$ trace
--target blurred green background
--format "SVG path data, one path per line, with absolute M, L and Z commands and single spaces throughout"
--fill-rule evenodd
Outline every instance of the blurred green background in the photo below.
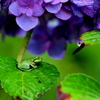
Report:
M 56 89 L 58 85 L 59 87 L 60 82 L 69 74 L 76 73 L 83 73 L 93 77 L 95 79 L 99 82 L 100 82 L 100 53 L 99 55 L 100 49 L 100 44 L 89 46 L 82 49 L 81 51 L 74 55 L 72 55 L 73 51 L 78 47 L 76 43 L 71 43 L 66 45 L 67 47 L 66 54 L 62 60 L 57 60 L 53 59 L 48 56 L 47 52 L 46 52 L 42 55 L 39 56 L 42 57 L 44 61 L 52 64 L 56 66 L 58 69 L 60 73 L 60 80 L 59 78 L 56 84 L 55 82 L 55 85 L 38 100 L 57 100 L 56 93 Z M 23 40 L 23 38 L 19 37 L 10 37 L 6 36 L 4 41 L 3 42 L 0 38 L 0 56 L 8 56 L 16 59 Z M 10 100 L 10 97 L 6 94 L 4 93 L 2 89 L 0 89 L 1 90 L 0 93 L 0 100 Z M 35 56 L 31 54 L 26 51 L 25 56 L 24 54 L 24 58 L 29 58 Z

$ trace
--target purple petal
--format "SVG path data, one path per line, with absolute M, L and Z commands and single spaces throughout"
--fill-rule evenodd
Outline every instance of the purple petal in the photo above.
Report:
M 100 30 L 100 11 L 99 11 L 96 16 L 94 22 L 95 20 L 95 29 Z
M 41 16 L 44 12 L 44 8 L 43 10 L 42 6 L 35 4 L 34 5 L 33 12 L 33 16 Z
M 48 34 L 46 33 L 48 33 L 46 28 L 39 25 L 40 26 L 37 26 L 35 27 L 33 32 L 34 34 L 33 39 L 38 40 L 36 41 L 40 40 L 38 41 L 42 40 L 40 41 L 44 40 L 47 40 L 48 38 Z M 44 28 L 45 28 L 45 29 L 44 30 Z
M 0 0 L 1 3 L 0 4 L 1 6 L 2 4 L 2 8 L 4 8 L 4 9 L 8 7 L 11 1 L 12 0 Z
M 51 4 L 53 4 L 64 3 L 68 1 L 69 0 L 53 0 Z
M 98 11 L 100 7 L 100 0 L 94 0 L 94 4 L 93 5 L 95 10 Z
M 49 45 L 48 37 L 46 29 L 44 31 L 44 27 L 43 27 L 39 25 L 40 26 L 37 26 L 35 27 L 33 32 L 34 34 L 34 35 L 31 39 L 28 46 L 28 49 L 30 53 L 38 55 L 44 53 L 47 49 Z
M 34 0 L 34 2 L 40 5 L 42 5 L 44 1 L 45 0 Z
M 53 0 L 51 4 L 56 4 L 60 3 L 60 0 Z
M 33 14 L 33 9 L 29 8 L 28 9 L 23 7 L 19 7 L 20 12 L 22 13 L 26 13 L 27 16 L 32 16 Z
M 50 43 L 45 40 L 44 41 L 40 40 L 37 40 L 31 39 L 28 45 L 28 48 L 27 48 L 30 53 L 37 55 L 39 55 L 45 52 L 47 49 Z
M 65 2 L 70 1 L 68 0 L 60 0 L 60 2 L 64 3 Z
M 67 5 L 69 4 L 62 6 L 66 9 L 71 11 L 72 9 L 71 10 L 71 5 Z
M 25 31 L 21 29 L 19 29 L 17 33 L 17 36 L 22 37 L 24 37 L 26 35 L 26 31 Z
M 33 14 L 33 10 L 30 8 L 29 7 L 26 11 L 26 15 L 28 16 L 32 16 Z
M 24 7 L 29 7 L 27 6 L 32 7 L 34 6 L 34 0 L 15 0 L 19 3 L 17 4 Z M 37 1 L 38 0 L 36 0 L 36 1 Z
M 26 13 L 27 8 L 26 10 L 24 7 L 20 6 L 19 6 L 19 9 L 21 13 Z
M 93 6 L 86 6 L 82 7 L 82 10 L 84 13 L 92 18 L 94 17 L 95 11 Z
M 45 3 L 48 3 L 54 1 L 52 0 L 44 0 Z
M 82 12 L 80 7 L 79 7 L 74 4 L 72 4 L 71 7 L 73 12 L 75 16 L 82 17 L 83 17 L 83 12 Z
M 79 6 L 92 5 L 93 5 L 94 1 L 95 0 L 71 0 L 72 2 Z
M 15 2 L 11 3 L 11 5 L 9 7 L 9 9 L 10 13 L 11 13 L 16 16 L 19 16 L 21 13 L 18 6 L 17 2 Z
M 21 15 L 21 16 L 16 17 L 16 21 L 17 23 L 20 27 L 21 28 L 25 31 L 28 31 L 33 28 L 38 24 L 38 18 L 34 17 L 29 17 L 25 15 Z
M 48 49 L 48 53 L 52 58 L 59 59 L 63 58 L 65 54 L 66 48 L 66 42 L 64 38 L 61 38 L 57 40 L 52 42 L 49 47 Z
M 55 5 L 49 4 L 45 6 L 45 7 L 48 12 L 52 13 L 56 13 L 61 9 L 62 5 L 61 3 Z
M 72 15 L 72 14 L 69 10 L 63 9 L 62 9 L 57 13 L 54 15 L 60 19 L 64 20 L 68 20 Z

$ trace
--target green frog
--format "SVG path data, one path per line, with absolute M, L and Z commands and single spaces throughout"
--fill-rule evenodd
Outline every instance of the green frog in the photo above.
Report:
M 42 58 L 40 57 L 33 57 L 33 58 L 22 60 L 19 64 L 18 62 L 18 67 L 17 65 L 18 69 L 19 69 L 23 71 L 29 71 L 37 68 L 38 66 L 36 65 L 40 62 L 42 62 Z

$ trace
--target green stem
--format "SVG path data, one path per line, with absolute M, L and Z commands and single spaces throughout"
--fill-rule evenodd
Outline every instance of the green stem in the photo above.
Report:
M 20 62 L 21 62 L 22 59 L 24 55 L 26 49 L 31 36 L 32 32 L 33 31 L 29 31 L 26 33 L 26 37 L 25 35 L 21 48 L 17 57 L 17 61 Z

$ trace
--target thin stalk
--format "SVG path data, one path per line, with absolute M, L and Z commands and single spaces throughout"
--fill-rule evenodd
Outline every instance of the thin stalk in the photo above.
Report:
M 20 62 L 21 62 L 23 57 L 28 44 L 32 33 L 32 31 L 28 31 L 26 34 L 26 36 L 25 36 L 21 47 L 19 53 L 17 57 L 17 61 Z

